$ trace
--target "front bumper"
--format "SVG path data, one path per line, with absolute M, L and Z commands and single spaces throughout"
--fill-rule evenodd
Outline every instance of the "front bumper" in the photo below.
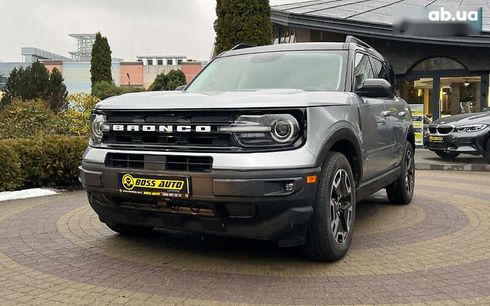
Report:
M 116 223 L 155 227 L 248 238 L 278 241 L 281 246 L 299 245 L 303 243 L 306 235 L 306 226 L 312 214 L 316 194 L 317 182 L 309 184 L 305 180 L 308 175 L 319 175 L 320 168 L 315 168 L 280 170 L 253 170 L 245 171 L 223 170 L 213 170 L 209 172 L 179 172 L 132 169 L 109 168 L 104 165 L 84 161 L 79 169 L 79 176 L 84 188 L 88 193 L 89 201 L 103 223 Z M 192 183 L 192 194 L 189 199 L 183 200 L 121 193 L 118 188 L 118 175 L 127 173 L 135 175 L 170 176 L 189 176 Z M 292 183 L 295 187 L 291 190 L 286 190 L 286 185 Z
M 453 152 L 473 154 L 477 155 L 481 154 L 485 151 L 486 141 L 487 141 L 489 132 L 487 127 L 487 129 L 477 132 L 454 132 L 446 135 L 434 134 L 428 134 L 424 135 L 424 148 L 434 151 L 448 151 Z M 436 142 L 430 141 L 431 137 L 442 137 L 442 142 Z

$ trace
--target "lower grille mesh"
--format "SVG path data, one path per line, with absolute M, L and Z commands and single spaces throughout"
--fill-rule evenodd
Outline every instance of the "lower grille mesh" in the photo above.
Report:
M 204 156 L 186 156 L 164 155 L 151 155 L 137 154 L 115 153 L 108 153 L 106 157 L 105 163 L 107 167 L 116 168 L 135 169 L 159 170 L 193 172 L 209 172 L 212 168 L 212 158 Z

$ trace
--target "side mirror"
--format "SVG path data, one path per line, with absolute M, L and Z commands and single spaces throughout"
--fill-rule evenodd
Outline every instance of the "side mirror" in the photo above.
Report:
M 186 85 L 179 85 L 181 86 L 177 86 L 175 89 L 175 91 L 183 91 L 185 89 Z
M 363 86 L 354 92 L 363 97 L 382 98 L 391 98 L 394 96 L 392 87 L 390 83 L 384 79 L 365 79 Z

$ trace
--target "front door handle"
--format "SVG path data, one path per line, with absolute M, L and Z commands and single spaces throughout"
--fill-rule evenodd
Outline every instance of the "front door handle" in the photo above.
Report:
M 382 111 L 381 114 L 383 117 L 387 117 L 391 116 L 392 112 L 390 111 Z

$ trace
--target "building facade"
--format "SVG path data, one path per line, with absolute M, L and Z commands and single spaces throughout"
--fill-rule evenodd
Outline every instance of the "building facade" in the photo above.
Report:
M 361 4 L 357 2 L 348 0 L 330 1 L 313 0 L 272 7 L 271 15 L 276 43 L 339 41 L 345 41 L 346 35 L 355 35 L 382 53 L 391 63 L 397 76 L 397 89 L 401 97 L 416 108 L 420 107 L 424 115 L 430 116 L 434 119 L 455 114 L 480 111 L 489 106 L 490 41 L 490 19 L 482 18 L 482 33 L 469 36 L 407 36 L 393 30 L 393 17 L 397 11 L 408 11 L 428 7 L 440 8 L 445 5 L 452 5 L 460 8 L 481 7 L 484 18 L 490 11 L 490 7 L 487 1 L 473 0 L 451 1 L 435 0 L 401 0 L 365 1 Z
M 0 90 L 2 89 L 10 73 L 14 68 L 27 67 L 35 61 L 39 61 L 43 63 L 50 73 L 55 67 L 62 73 L 67 90 L 71 93 L 84 92 L 91 92 L 90 67 L 91 51 L 95 38 L 95 34 L 70 34 L 70 36 L 77 39 L 77 51 L 71 52 L 72 58 L 65 57 L 51 52 L 31 47 L 22 49 L 23 62 L 0 62 Z M 152 55 L 148 56 L 138 56 L 136 62 L 126 62 L 113 58 L 111 66 L 113 81 L 118 86 L 126 86 L 143 87 L 148 88 L 153 82 L 158 74 L 165 73 L 165 74 L 174 69 L 182 70 L 188 83 L 202 69 L 203 63 L 195 61 L 189 61 L 186 56 L 164 55 Z

